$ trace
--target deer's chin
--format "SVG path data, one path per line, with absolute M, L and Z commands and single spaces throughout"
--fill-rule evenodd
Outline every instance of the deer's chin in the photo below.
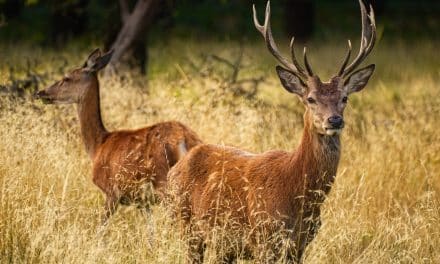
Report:
M 333 128 L 326 128 L 325 130 L 325 134 L 329 136 L 331 136 L 340 135 L 343 129 L 341 128 L 337 129 Z

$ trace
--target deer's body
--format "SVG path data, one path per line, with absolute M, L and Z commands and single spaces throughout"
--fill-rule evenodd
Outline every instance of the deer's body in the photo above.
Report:
M 362 17 L 362 35 L 359 53 L 350 65 L 351 45 L 349 41 L 349 50 L 340 70 L 329 82 L 323 82 L 313 72 L 304 49 L 304 70 L 296 59 L 292 39 L 291 44 L 292 63 L 280 54 L 273 38 L 270 26 L 270 3 L 267 4 L 264 26 L 259 24 L 254 6 L 254 22 L 256 27 L 264 37 L 268 49 L 283 66 L 276 66 L 277 73 L 284 88 L 289 92 L 297 95 L 305 107 L 303 136 L 298 148 L 295 152 L 271 151 L 257 155 L 251 154 L 234 148 L 211 145 L 200 145 L 194 148 L 169 171 L 171 197 L 176 203 L 175 212 L 191 235 L 189 250 L 191 261 L 203 262 L 204 244 L 211 230 L 218 226 L 235 234 L 244 235 L 248 238 L 244 246 L 251 249 L 254 256 L 263 257 L 263 262 L 279 260 L 301 262 L 304 250 L 316 235 L 321 223 L 320 208 L 330 190 L 335 178 L 340 157 L 340 134 L 344 127 L 343 113 L 350 94 L 362 90 L 366 85 L 374 70 L 374 64 L 354 71 L 371 51 L 374 45 L 376 36 L 374 14 L 372 8 L 368 14 L 363 2 L 359 0 Z M 233 246 L 225 257 L 230 260 L 237 256 L 238 246 Z
M 96 72 L 106 66 L 111 56 L 111 52 L 101 56 L 100 50 L 96 50 L 91 54 L 83 67 L 72 71 L 61 80 L 50 87 L 37 93 L 38 97 L 50 103 L 76 103 L 80 122 L 82 138 L 84 142 L 86 150 L 93 162 L 93 182 L 106 194 L 105 212 L 103 216 L 104 223 L 116 209 L 119 203 L 126 204 L 137 202 L 148 203 L 153 202 L 155 197 L 161 196 L 167 181 L 167 174 L 169 170 L 185 152 L 201 142 L 197 135 L 190 129 L 181 123 L 172 121 L 159 123 L 136 130 L 107 131 L 102 121 L 100 109 L 99 81 Z
M 222 222 L 221 218 L 227 216 L 227 220 L 235 225 L 230 228 L 253 230 L 259 230 L 252 234 L 245 248 L 255 256 L 258 249 L 252 242 L 261 239 L 255 236 L 267 236 L 278 231 L 282 228 L 294 231 L 289 234 L 289 239 L 298 246 L 290 252 L 289 258 L 294 259 L 296 255 L 301 256 L 306 246 L 315 236 L 320 226 L 320 207 L 330 190 L 336 174 L 340 155 L 340 143 L 339 136 L 330 137 L 319 134 L 314 130 L 306 111 L 305 118 L 305 125 L 302 139 L 296 151 L 292 152 L 274 150 L 259 154 L 254 154 L 230 147 L 204 144 L 195 147 L 168 172 L 174 200 L 179 202 L 175 206 L 176 214 L 181 217 L 186 227 L 190 227 L 195 223 L 202 224 L 203 232 L 206 236 L 208 230 Z M 196 246 L 198 251 L 196 258 L 202 258 L 202 244 L 200 240 Z M 275 252 L 279 258 L 280 252 Z M 206 240 L 203 235 L 201 239 Z
M 285 221 L 285 225 L 293 228 L 296 223 L 291 219 L 283 220 L 285 216 L 296 215 L 303 202 L 306 204 L 317 205 L 321 203 L 324 196 L 328 192 L 336 174 L 340 153 L 339 137 L 329 139 L 310 130 L 310 125 L 306 125 L 301 143 L 296 151 L 290 152 L 274 150 L 259 154 L 253 154 L 231 147 L 205 144 L 197 146 L 191 151 L 169 172 L 170 178 L 177 190 L 177 195 L 186 198 L 181 199 L 183 214 L 200 219 L 208 217 L 214 206 L 211 201 L 216 200 L 219 194 L 217 186 L 221 181 L 224 185 L 224 190 L 221 194 L 221 201 L 226 202 L 242 223 L 251 224 L 256 223 L 254 212 L 263 210 L 276 219 Z M 305 194 L 305 190 L 321 191 L 324 195 L 310 195 L 306 193 L 306 200 L 298 198 Z
M 154 193 L 150 193 L 153 189 L 156 195 L 161 195 L 167 181 L 166 177 L 169 170 L 177 161 L 181 155 L 181 148 L 180 144 L 184 143 L 185 147 L 189 149 L 200 143 L 199 138 L 194 133 L 181 123 L 177 122 L 164 122 L 136 130 L 129 130 L 110 132 L 105 135 L 103 141 L 98 147 L 93 157 L 93 181 L 106 195 L 109 202 L 119 202 L 125 204 L 136 202 L 152 202 L 145 199 L 150 199 Z

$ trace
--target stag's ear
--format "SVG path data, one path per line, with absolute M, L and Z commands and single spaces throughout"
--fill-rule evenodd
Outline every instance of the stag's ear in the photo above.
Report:
M 100 70 L 106 66 L 110 61 L 113 54 L 113 50 L 111 50 L 103 55 L 101 57 L 101 52 L 97 49 L 89 55 L 89 57 L 84 67 L 85 68 L 90 71 L 95 72 L 99 71 Z
M 288 92 L 297 94 L 301 97 L 303 96 L 306 91 L 306 86 L 300 78 L 294 73 L 288 70 L 287 70 L 280 66 L 277 66 L 276 69 L 278 75 L 283 86 Z
M 370 78 L 373 73 L 375 68 L 375 64 L 372 64 L 368 66 L 358 70 L 351 74 L 346 80 L 344 84 L 344 86 L 348 93 L 349 94 L 360 91 L 366 86 Z

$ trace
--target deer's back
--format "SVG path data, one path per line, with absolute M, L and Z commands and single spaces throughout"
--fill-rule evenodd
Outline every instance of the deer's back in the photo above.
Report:
M 93 170 L 93 182 L 107 194 L 114 192 L 121 196 L 135 197 L 139 187 L 147 183 L 151 183 L 155 190 L 161 190 L 166 183 L 166 176 L 169 170 L 177 161 L 179 157 L 179 145 L 183 142 L 188 149 L 193 147 L 201 142 L 195 133 L 179 122 L 163 122 L 147 127 L 135 130 L 122 130 L 109 133 L 105 141 L 100 147 L 94 159 Z

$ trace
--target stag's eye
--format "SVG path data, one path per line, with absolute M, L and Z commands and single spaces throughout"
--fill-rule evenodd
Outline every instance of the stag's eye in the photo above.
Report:
M 316 102 L 316 100 L 314 98 L 310 97 L 308 97 L 307 100 L 307 102 L 311 104 L 315 104 Z
M 348 99 L 347 95 L 346 97 L 345 95 L 342 99 L 343 104 L 344 103 L 347 103 Z

